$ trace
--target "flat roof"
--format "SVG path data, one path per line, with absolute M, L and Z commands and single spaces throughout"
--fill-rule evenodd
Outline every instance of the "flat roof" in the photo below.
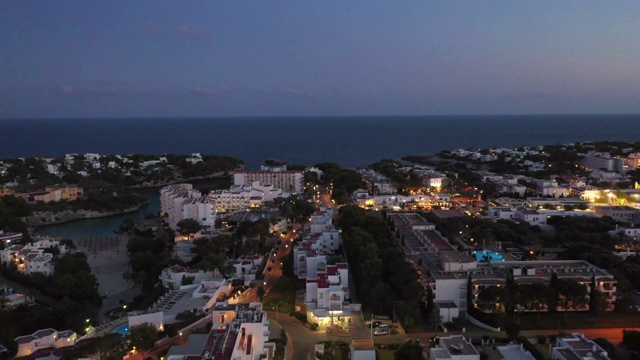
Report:
M 352 340 L 352 344 L 355 350 L 374 350 L 374 345 L 372 341 L 370 340 Z

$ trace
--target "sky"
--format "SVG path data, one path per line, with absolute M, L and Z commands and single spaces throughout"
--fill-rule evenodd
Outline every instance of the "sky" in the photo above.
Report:
M 398 1 L 143 1 L 58 1 L 0 1 L 0 118 L 235 116 L 432 115 L 611 113 L 640 113 L 640 1 L 571 1 L 567 0 L 451 1 L 408 0 Z

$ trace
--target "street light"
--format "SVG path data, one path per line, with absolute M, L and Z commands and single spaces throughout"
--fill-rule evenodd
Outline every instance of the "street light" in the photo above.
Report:
M 279 308 L 278 310 L 279 305 L 280 305 L 285 301 L 283 300 L 275 304 L 276 312 L 276 322 L 280 323 L 279 322 Z

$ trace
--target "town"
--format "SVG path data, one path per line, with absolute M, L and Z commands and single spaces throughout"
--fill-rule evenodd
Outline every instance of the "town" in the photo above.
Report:
M 640 246 L 640 142 L 587 142 L 533 147 L 444 150 L 437 154 L 404 156 L 403 161 L 385 159 L 358 169 L 345 169 L 334 163 L 296 165 L 270 158 L 259 169 L 249 170 L 239 159 L 197 153 L 186 155 L 124 155 L 68 154 L 61 158 L 4 159 L 0 161 L 0 325 L 0 359 L 426 359 L 640 359 L 640 352 Z M 135 192 L 144 188 L 158 193 L 159 209 L 138 221 L 125 221 L 110 238 L 56 238 L 40 234 L 39 230 L 56 224 L 138 211 L 149 203 Z

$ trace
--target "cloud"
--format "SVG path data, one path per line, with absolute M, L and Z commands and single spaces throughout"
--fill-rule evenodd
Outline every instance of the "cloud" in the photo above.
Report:
M 212 42 L 212 36 L 199 29 L 197 26 L 184 25 L 179 27 L 178 32 L 181 36 L 192 39 L 197 41 L 208 42 Z
M 316 96 L 316 94 L 312 92 L 303 92 L 293 88 L 288 88 L 283 91 L 285 95 L 296 98 L 312 98 Z
M 138 30 L 140 33 L 153 34 L 157 34 L 162 33 L 162 31 L 155 23 L 151 22 L 147 22 L 147 23 L 141 26 Z
M 189 94 L 204 96 L 220 96 L 222 95 L 222 91 L 217 89 L 213 89 L 201 87 L 195 87 L 189 90 Z
M 61 85 L 57 87 L 56 90 L 57 91 L 64 94 L 71 94 L 76 92 L 76 90 L 73 86 L 67 85 Z
M 132 95 L 137 93 L 129 89 L 121 88 L 86 88 L 82 87 L 82 88 L 69 85 L 60 85 L 53 90 L 57 92 L 66 95 L 87 95 L 100 96 L 104 95 L 113 96 L 117 96 Z

